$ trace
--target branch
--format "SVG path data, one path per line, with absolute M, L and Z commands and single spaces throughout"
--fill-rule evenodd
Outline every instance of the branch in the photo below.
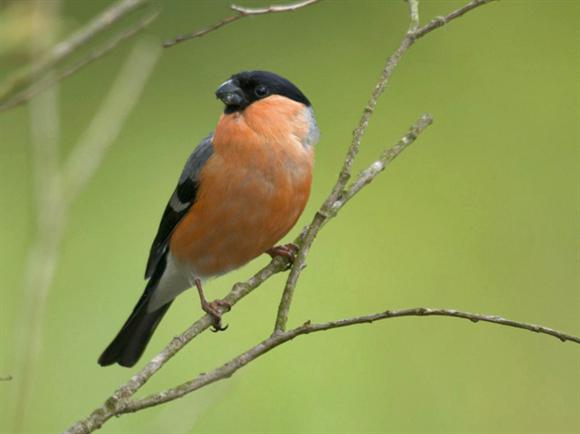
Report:
M 271 13 L 289 12 L 293 12 L 301 8 L 311 5 L 321 0 L 304 0 L 296 3 L 285 5 L 274 5 L 262 8 L 247 8 L 235 5 L 231 5 L 231 9 L 237 12 L 242 15 L 259 15 Z
M 149 0 L 119 0 L 101 13 L 82 28 L 66 39 L 55 45 L 49 52 L 45 54 L 36 62 L 31 65 L 16 72 L 0 85 L 0 102 L 4 105 L 10 96 L 24 87 L 30 85 L 50 71 L 58 64 L 73 54 L 105 30 L 109 28 L 115 23 L 137 9 L 142 7 L 147 4 Z
M 366 169 L 360 172 L 356 179 L 337 201 L 332 204 L 331 210 L 333 215 L 341 208 L 355 195 L 364 187 L 370 183 L 401 153 L 410 145 L 414 142 L 417 138 L 433 121 L 432 117 L 428 114 L 424 114 L 412 125 L 408 133 L 404 136 L 391 148 L 384 151 L 378 160 L 373 163 Z
M 411 126 L 409 132 L 393 147 L 384 151 L 382 156 L 365 170 L 360 173 L 356 181 L 344 192 L 342 187 L 339 191 L 343 191 L 339 198 L 331 201 L 334 196 L 334 189 L 321 208 L 316 214 L 313 221 L 308 227 L 303 238 L 296 241 L 300 248 L 298 254 L 286 283 L 278 309 L 274 332 L 276 333 L 284 331 L 287 322 L 294 291 L 300 274 L 305 265 L 306 256 L 309 248 L 320 229 L 332 218 L 336 216 L 337 212 L 355 195 L 365 186 L 369 184 L 394 159 L 411 144 L 433 121 L 430 115 L 424 114 Z M 350 177 L 350 166 L 345 173 Z M 340 177 L 337 183 L 341 182 Z M 353 161 L 356 153 L 352 157 Z
M 359 121 L 358 127 L 353 131 L 353 138 L 349 147 L 337 181 L 332 190 L 308 227 L 287 281 L 283 292 L 275 322 L 274 333 L 284 332 L 287 324 L 289 312 L 297 282 L 304 266 L 307 254 L 317 234 L 327 220 L 332 217 L 332 207 L 342 194 L 346 185 L 350 178 L 353 164 L 360 149 L 361 142 L 369 123 L 371 117 L 376 109 L 377 103 L 402 56 L 413 43 L 413 38 L 408 35 L 418 24 L 417 0 L 409 0 L 409 7 L 411 19 L 407 34 L 394 54 L 390 56 L 375 87 Z
M 91 52 L 83 58 L 59 72 L 39 80 L 23 90 L 17 93 L 11 98 L 0 104 L 0 112 L 8 110 L 27 102 L 35 96 L 43 91 L 77 72 L 81 69 L 107 54 L 117 47 L 122 42 L 136 35 L 152 23 L 159 15 L 159 10 L 157 10 L 141 19 L 134 25 L 120 32 L 100 47 Z
M 413 316 L 417 317 L 440 316 L 466 319 L 476 323 L 480 321 L 526 330 L 555 337 L 563 342 L 568 341 L 580 344 L 580 337 L 572 335 L 542 326 L 510 320 L 499 316 L 480 314 L 448 309 L 418 307 L 398 310 L 388 310 L 383 312 L 323 323 L 313 323 L 307 322 L 297 328 L 273 334 L 268 338 L 217 368 L 208 373 L 201 374 L 195 379 L 169 389 L 135 400 L 130 400 L 129 389 L 134 390 L 144 384 L 141 373 L 133 377 L 129 383 L 121 388 L 98 409 L 93 412 L 88 418 L 73 425 L 65 434 L 82 433 L 89 433 L 99 428 L 111 417 L 134 412 L 175 400 L 211 384 L 230 377 L 240 369 L 267 352 L 302 335 L 360 324 L 371 323 L 381 320 Z M 186 345 L 178 338 L 174 338 L 172 345 Z M 206 316 L 201 320 L 208 319 L 204 324 L 204 330 L 211 325 L 210 319 Z M 162 352 L 149 365 L 157 359 L 161 359 Z M 149 378 L 160 366 L 155 370 L 148 373 Z M 197 328 L 196 335 L 202 332 Z
M 469 11 L 494 0 L 474 0 L 465 6 L 452 12 L 443 18 L 433 21 L 423 28 L 419 28 L 419 19 L 418 0 L 407 0 L 409 9 L 409 23 L 407 32 L 396 51 L 388 59 L 379 79 L 361 116 L 358 126 L 355 130 L 336 184 L 307 229 L 304 239 L 285 286 L 276 317 L 274 333 L 285 330 L 289 312 L 297 282 L 305 264 L 305 259 L 310 247 L 318 232 L 329 218 L 336 212 L 335 207 L 340 207 L 341 199 L 345 193 L 345 188 L 351 177 L 352 166 L 358 154 L 363 137 L 366 132 L 371 117 L 374 113 L 379 99 L 403 56 L 417 39 L 463 15 Z M 359 191 L 366 179 L 359 179 L 359 185 L 353 184 L 350 188 L 351 194 L 344 202 L 348 201 L 354 193 Z M 365 177 L 371 174 L 371 168 L 365 176 Z M 377 168 L 382 164 L 378 163 Z
M 564 342 L 568 341 L 580 343 L 580 337 L 574 336 L 545 327 L 506 319 L 498 316 L 479 314 L 448 309 L 418 307 L 384 312 L 323 323 L 313 323 L 307 322 L 301 326 L 287 331 L 275 334 L 221 366 L 208 373 L 201 374 L 195 379 L 161 392 L 152 394 L 144 398 L 123 403 L 119 406 L 117 414 L 129 413 L 175 400 L 203 387 L 213 383 L 230 377 L 240 369 L 267 352 L 299 336 L 312 333 L 388 319 L 412 316 L 442 316 L 454 318 L 461 318 L 476 322 L 482 321 L 522 329 L 553 336 Z
M 115 409 L 118 404 L 134 395 L 152 376 L 188 343 L 211 326 L 214 321 L 207 313 L 199 319 L 183 333 L 172 339 L 169 344 L 126 383 L 119 387 L 112 396 L 107 399 L 103 405 L 95 410 L 86 418 L 77 422 L 66 431 L 67 434 L 91 433 L 102 426 L 107 420 L 116 415 Z M 288 264 L 284 258 L 276 257 L 266 266 L 245 282 L 239 282 L 235 284 L 229 294 L 224 298 L 232 307 L 272 276 L 286 269 Z
M 418 39 L 424 36 L 430 32 L 449 23 L 451 21 L 462 16 L 468 12 L 478 7 L 497 0 L 473 0 L 467 4 L 459 9 L 455 10 L 447 15 L 437 17 L 432 20 L 426 25 L 420 28 L 414 33 L 415 39 Z
M 299 9 L 316 3 L 321 0 L 304 0 L 296 3 L 285 5 L 275 5 L 263 8 L 246 8 L 235 5 L 231 5 L 230 8 L 237 13 L 233 14 L 216 23 L 206 28 L 178 36 L 173 39 L 164 42 L 163 47 L 168 48 L 188 40 L 203 36 L 240 19 L 250 16 L 255 16 L 274 13 L 293 12 Z

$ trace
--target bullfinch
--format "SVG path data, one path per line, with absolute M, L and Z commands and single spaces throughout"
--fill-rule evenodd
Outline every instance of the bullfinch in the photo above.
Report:
M 233 75 L 214 92 L 225 105 L 214 132 L 200 142 L 187 160 L 176 187 L 165 209 L 147 261 L 145 276 L 147 282 L 144 292 L 118 334 L 97 360 L 101 366 L 116 364 L 130 368 L 139 360 L 159 323 L 177 296 L 188 288 L 197 287 L 203 310 L 213 316 L 215 329 L 221 330 L 221 312 L 224 301 L 207 302 L 203 290 L 204 281 L 240 267 L 262 254 L 292 256 L 292 246 L 275 246 L 294 225 L 304 209 L 310 193 L 315 145 L 320 135 L 310 101 L 292 82 L 274 73 L 263 71 L 246 71 Z

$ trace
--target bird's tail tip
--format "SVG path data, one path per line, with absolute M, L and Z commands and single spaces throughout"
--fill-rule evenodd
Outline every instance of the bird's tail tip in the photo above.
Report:
M 155 330 L 171 304 L 171 301 L 153 312 L 147 312 L 147 300 L 141 299 L 138 303 L 133 312 L 114 339 L 104 351 L 98 359 L 98 364 L 103 367 L 112 365 L 116 363 L 124 367 L 131 367 L 136 364 L 144 352 Z

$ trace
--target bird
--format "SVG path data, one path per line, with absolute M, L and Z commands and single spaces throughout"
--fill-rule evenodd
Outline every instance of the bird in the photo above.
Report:
M 214 331 L 225 330 L 221 323 L 221 312 L 230 307 L 224 300 L 207 301 L 203 288 L 206 281 L 239 268 L 260 255 L 283 256 L 291 260 L 296 252 L 296 245 L 276 245 L 294 226 L 306 206 L 311 191 L 314 151 L 320 133 L 311 103 L 301 90 L 289 80 L 269 71 L 253 70 L 236 73 L 219 86 L 214 95 L 225 104 L 214 131 L 201 141 L 188 158 L 175 188 L 168 201 L 151 247 L 145 273 L 146 287 L 131 314 L 113 340 L 98 359 L 100 366 L 118 365 L 129 368 L 138 362 L 158 325 L 177 296 L 193 286 L 197 289 L 202 309 L 212 316 Z

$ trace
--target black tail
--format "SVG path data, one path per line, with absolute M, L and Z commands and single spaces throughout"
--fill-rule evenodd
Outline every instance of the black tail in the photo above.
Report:
M 98 363 L 102 366 L 107 366 L 116 363 L 125 367 L 131 367 L 136 364 L 143 353 L 157 326 L 171 305 L 171 301 L 151 313 L 147 311 L 147 306 L 150 299 L 159 282 L 162 273 L 165 267 L 164 262 L 156 271 L 148 283 L 143 295 L 139 300 L 132 313 L 114 339 L 109 345 L 98 359 Z

